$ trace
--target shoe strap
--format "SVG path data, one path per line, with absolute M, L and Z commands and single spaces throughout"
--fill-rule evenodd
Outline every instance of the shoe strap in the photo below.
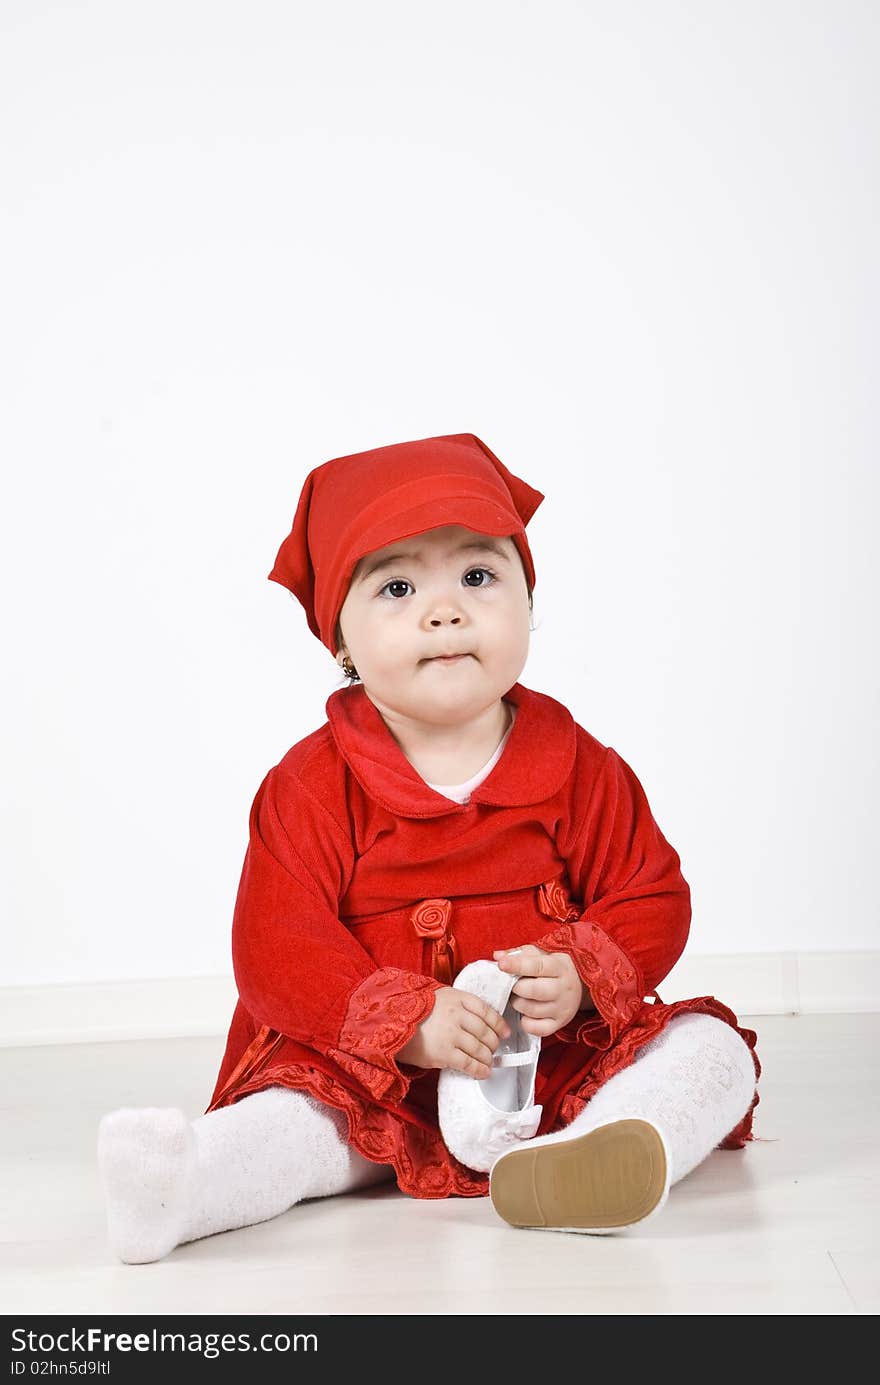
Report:
M 509 1052 L 499 1055 L 497 1054 L 493 1055 L 492 1064 L 493 1067 L 507 1067 L 524 1066 L 533 1062 L 535 1056 L 534 1051 L 526 1051 L 522 1052 Z

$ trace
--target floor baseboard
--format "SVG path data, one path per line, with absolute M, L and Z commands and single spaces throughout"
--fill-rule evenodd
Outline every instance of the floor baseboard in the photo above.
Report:
M 79 984 L 5 987 L 0 992 L 0 1047 L 80 1043 L 135 1039 L 225 1035 L 237 997 L 232 976 L 105 981 Z M 880 1009 L 880 951 L 746 954 L 683 957 L 657 988 L 664 1002 L 705 995 L 715 995 L 740 1017 L 770 1014 L 863 1013 Z

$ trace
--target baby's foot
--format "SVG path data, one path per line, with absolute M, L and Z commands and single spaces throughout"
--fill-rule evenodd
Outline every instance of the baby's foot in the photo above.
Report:
M 195 1135 L 184 1113 L 176 1108 L 121 1108 L 102 1117 L 99 1127 L 97 1151 L 99 1170 L 106 1197 L 108 1236 L 115 1252 L 124 1263 L 145 1263 L 163 1258 L 179 1243 L 185 1222 L 196 1163 Z

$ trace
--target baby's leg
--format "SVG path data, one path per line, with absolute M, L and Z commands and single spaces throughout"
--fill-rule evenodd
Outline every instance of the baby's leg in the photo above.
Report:
M 657 1215 L 665 1204 L 670 1187 L 696 1167 L 742 1120 L 754 1099 L 756 1080 L 752 1051 L 734 1028 L 719 1018 L 702 1013 L 682 1013 L 672 1018 L 663 1030 L 641 1048 L 633 1061 L 606 1081 L 565 1129 L 526 1140 L 501 1154 L 490 1174 L 490 1195 L 496 1211 L 512 1225 L 605 1235 Z
M 393 1168 L 367 1160 L 346 1142 L 347 1124 L 345 1114 L 306 1093 L 277 1086 L 243 1097 L 236 1103 L 205 1114 L 192 1122 L 177 1108 L 121 1108 L 102 1117 L 98 1138 L 99 1170 L 106 1197 L 108 1232 L 113 1251 L 126 1263 L 142 1263 L 163 1258 L 178 1244 L 270 1219 L 302 1199 L 340 1193 L 393 1178 Z
M 653 1121 L 664 1129 L 671 1158 L 670 1186 L 692 1171 L 737 1125 L 750 1107 L 757 1086 L 752 1052 L 734 1028 L 715 1016 L 694 1012 L 676 1015 L 657 1035 L 640 1049 L 633 1062 L 602 1085 L 568 1129 L 589 1129 L 599 1121 L 630 1117 Z

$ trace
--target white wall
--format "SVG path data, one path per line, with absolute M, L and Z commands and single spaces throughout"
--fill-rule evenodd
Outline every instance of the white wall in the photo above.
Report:
M 528 528 L 538 573 L 531 655 L 521 681 L 564 700 L 580 723 L 633 764 L 692 887 L 694 955 L 876 948 L 877 641 L 876 616 L 877 105 L 878 7 L 859 3 L 479 3 L 218 3 L 214 0 L 47 4 L 7 0 L 0 12 L 3 452 L 4 744 L 3 985 L 10 986 L 228 974 L 229 930 L 253 795 L 266 769 L 323 720 L 326 697 L 344 682 L 290 595 L 266 579 L 308 471 L 329 456 L 437 433 L 473 430 L 547 498 Z

